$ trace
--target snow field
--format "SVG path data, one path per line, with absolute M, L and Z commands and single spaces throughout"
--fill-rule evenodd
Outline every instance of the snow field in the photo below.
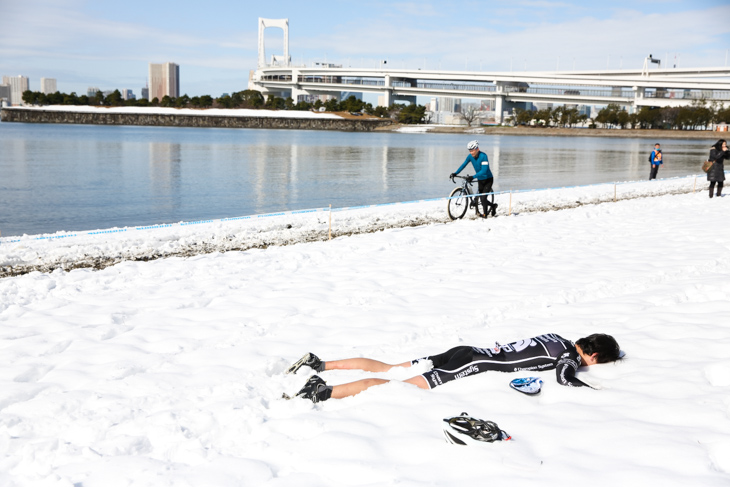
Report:
M 730 359 L 730 252 L 730 198 L 708 199 L 704 191 L 496 218 L 395 229 L 280 247 L 117 264 L 97 272 L 87 269 L 28 274 L 0 281 L 0 485 L 111 486 L 119 485 L 434 486 L 508 482 L 512 485 L 551 485 L 588 478 L 595 485 L 727 485 L 730 480 Z M 362 356 L 398 363 L 461 345 L 489 346 L 552 331 L 573 340 L 597 331 L 614 335 L 627 355 L 622 362 L 585 368 L 580 376 L 603 389 L 559 387 L 553 373 L 483 373 L 427 391 L 397 381 L 376 387 L 354 397 L 322 403 L 281 399 L 282 392 L 295 393 L 312 373 L 282 374 L 288 365 L 309 350 L 326 360 Z M 442 440 L 441 419 L 463 412 L 499 423 L 515 440 L 476 447 L 457 447 Z M 320 375 L 332 385 L 372 376 L 404 379 L 423 371 L 417 367 L 380 374 L 331 370 Z M 527 397 L 508 388 L 510 379 L 538 374 L 545 382 L 541 396 Z

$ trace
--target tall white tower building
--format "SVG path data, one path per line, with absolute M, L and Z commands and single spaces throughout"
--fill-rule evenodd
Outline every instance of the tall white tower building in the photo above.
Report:
M 161 64 L 149 63 L 149 100 L 156 98 L 160 100 L 166 95 L 172 98 L 177 98 L 180 92 L 179 85 L 179 65 L 170 62 Z
M 57 83 L 56 79 L 52 78 L 41 78 L 40 80 L 41 88 L 41 92 L 45 94 L 51 94 L 57 92 Z
M 9 101 L 10 105 L 18 105 L 22 104 L 22 96 L 23 92 L 29 89 L 29 77 L 18 75 L 20 76 L 15 77 L 3 76 L 3 84 L 10 86 L 10 97 Z

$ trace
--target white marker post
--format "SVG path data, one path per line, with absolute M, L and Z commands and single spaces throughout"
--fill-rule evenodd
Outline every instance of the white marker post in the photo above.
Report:
M 331 219 L 332 221 L 331 214 L 331 210 L 332 206 L 330 203 L 329 208 L 329 231 L 328 229 L 329 240 L 331 240 Z

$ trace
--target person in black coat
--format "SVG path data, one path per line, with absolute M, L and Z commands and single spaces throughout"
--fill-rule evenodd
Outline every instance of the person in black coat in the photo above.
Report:
M 708 160 L 713 161 L 713 165 L 707 173 L 707 180 L 710 181 L 709 192 L 709 197 L 712 198 L 715 186 L 717 183 L 717 196 L 721 196 L 725 178 L 724 169 L 724 160 L 730 159 L 730 152 L 728 149 L 727 142 L 722 139 L 712 146 Z

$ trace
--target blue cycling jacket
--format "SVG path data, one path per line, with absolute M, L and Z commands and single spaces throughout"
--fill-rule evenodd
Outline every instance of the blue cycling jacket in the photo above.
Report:
M 463 163 L 454 174 L 458 175 L 466 166 L 470 161 L 475 171 L 474 179 L 478 180 L 483 180 L 494 177 L 489 167 L 488 157 L 485 153 L 481 151 L 475 159 L 471 154 L 468 155 Z
M 654 151 L 652 151 L 650 159 L 651 159 L 651 164 L 654 165 L 660 165 L 664 162 L 661 160 L 655 161 L 655 159 L 657 152 L 655 149 Z

